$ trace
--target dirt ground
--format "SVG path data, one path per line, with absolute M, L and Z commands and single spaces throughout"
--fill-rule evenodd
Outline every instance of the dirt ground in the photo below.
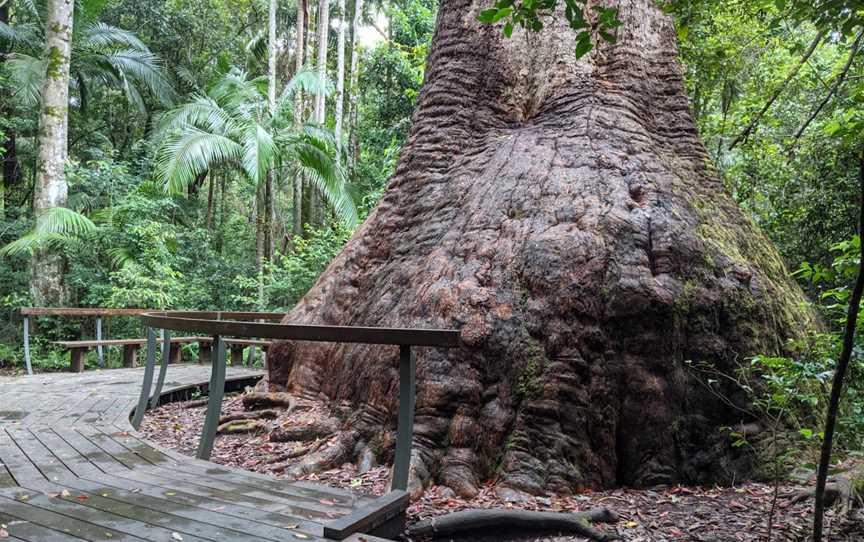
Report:
M 584 492 L 576 495 L 536 497 L 498 487 L 490 481 L 473 500 L 460 499 L 449 488 L 434 486 L 409 508 L 409 522 L 462 510 L 494 507 L 549 511 L 575 511 L 604 506 L 617 512 L 622 520 L 616 524 L 598 527 L 618 534 L 630 542 L 731 542 L 806 541 L 812 521 L 812 501 L 792 503 L 790 497 L 801 489 L 801 485 L 785 483 L 778 486 L 749 482 L 729 487 L 658 487 L 647 489 L 620 489 Z M 219 435 L 210 460 L 220 464 L 280 477 L 301 458 L 286 459 L 297 448 L 309 444 L 270 442 L 267 433 Z M 189 455 L 194 455 L 206 407 L 192 403 L 171 403 L 149 412 L 141 430 L 151 440 Z M 338 468 L 304 477 L 309 480 L 377 496 L 386 492 L 389 470 L 387 466 L 376 466 L 361 474 L 354 465 L 346 464 Z M 834 542 L 864 542 L 864 521 L 860 512 L 851 517 L 832 509 L 827 516 L 827 540 Z M 283 415 L 269 423 L 296 426 L 309 423 L 327 413 L 324 406 L 311 404 L 289 416 Z M 514 536 L 505 540 L 573 542 L 585 539 L 572 536 Z M 225 398 L 222 415 L 244 411 L 238 394 Z M 500 534 L 492 536 L 473 536 L 466 540 L 484 541 L 503 540 Z M 773 507 L 774 511 L 770 535 L 768 521 Z

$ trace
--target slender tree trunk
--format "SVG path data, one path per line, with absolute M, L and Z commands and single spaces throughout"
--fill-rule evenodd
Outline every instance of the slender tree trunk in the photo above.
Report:
M 211 170 L 209 175 L 208 192 L 206 219 L 206 228 L 211 234 L 212 232 L 214 205 L 214 192 L 215 176 Z
M 345 48 L 346 18 L 346 9 L 345 0 L 339 0 L 339 28 L 337 44 L 337 69 L 336 78 L 335 117 L 334 132 L 337 149 L 337 160 L 341 165 L 342 135 L 345 83 L 344 79 L 345 65 Z
M 844 382 L 855 344 L 854 340 L 862 295 L 864 291 L 864 237 L 861 241 L 858 272 L 848 308 L 842 348 L 834 373 L 827 414 L 817 475 L 817 483 L 815 493 L 815 502 L 813 542 L 822 542 L 825 501 L 825 490 L 831 458 L 834 434 Z M 859 186 L 861 198 L 859 212 L 859 236 L 864 236 L 864 150 L 859 159 Z
M 697 359 L 731 375 L 749 354 L 779 351 L 816 318 L 775 249 L 727 194 L 692 121 L 677 58 L 675 25 L 655 0 L 621 0 L 602 3 L 620 9 L 616 44 L 602 43 L 582 59 L 573 58 L 576 33 L 563 19 L 547 20 L 544 32 L 527 36 L 518 27 L 511 38 L 475 19 L 489 0 L 442 0 L 412 128 L 382 199 L 350 241 L 284 321 L 291 323 L 459 329 L 461 345 L 451 349 L 417 348 L 417 410 L 409 487 L 415 497 L 432 478 L 464 496 L 475 495 L 486 480 L 533 493 L 622 484 L 647 485 L 739 479 L 748 473 L 720 429 L 743 421 L 740 412 L 707 395 L 684 361 Z M 392 442 L 393 413 L 397 412 L 398 350 L 388 347 L 279 342 L 270 349 L 269 386 L 350 403 L 356 408 L 334 441 L 339 447 L 303 462 L 312 469 L 352 460 L 369 448 Z M 731 386 L 722 393 L 747 406 Z
M 275 115 L 276 105 L 277 71 L 276 23 L 278 0 L 270 0 L 269 5 L 268 28 L 268 104 L 271 117 Z M 274 204 L 274 170 L 272 166 L 268 171 L 265 180 L 266 185 L 264 191 L 264 213 L 263 218 L 264 238 L 263 254 L 265 261 L 271 261 L 273 254 L 273 226 Z
M 349 177 L 353 175 L 354 166 L 357 160 L 356 139 L 357 99 L 359 92 L 359 61 L 358 38 L 362 12 L 362 0 L 355 0 L 352 27 L 351 60 L 349 74 L 349 111 L 348 115 L 349 123 L 348 166 L 347 168 Z
M 317 70 L 322 88 L 327 80 L 327 71 L 328 41 L 330 21 L 329 12 L 329 0 L 319 0 L 317 20 Z M 318 191 L 313 188 L 310 192 L 309 202 L 310 206 L 310 223 L 315 227 L 320 227 L 323 222 L 323 206 L 322 199 Z M 323 125 L 326 121 L 326 97 L 323 92 L 316 96 L 314 114 L 316 123 Z
M 255 263 L 258 282 L 258 309 L 262 309 L 264 302 L 264 289 L 263 287 L 265 255 L 265 228 L 266 222 L 265 218 L 266 212 L 265 197 L 266 183 L 260 183 L 256 189 L 255 206 L 256 246 Z
M 16 184 L 18 171 L 17 163 L 15 133 L 9 132 L 9 126 L 3 129 L 5 136 L 4 140 L 0 142 L 0 155 L 2 155 L 2 178 L 0 178 L 0 218 L 5 217 L 6 194 L 7 190 Z M 9 4 L 7 3 L 0 7 L 0 22 L 8 24 L 9 20 Z M 9 106 L 3 98 L 0 98 L 0 118 L 8 118 L 10 115 Z M 10 50 L 4 48 L 0 50 L 0 67 L 4 63 Z
M 298 0 L 297 22 L 295 47 L 296 51 L 296 64 L 295 73 L 299 73 L 303 70 L 305 53 L 306 25 L 308 24 L 306 0 Z M 293 186 L 292 232 L 296 236 L 302 235 L 303 177 L 298 173 L 294 175 Z M 295 96 L 294 107 L 294 124 L 297 129 L 301 129 L 304 121 L 304 97 L 302 91 L 298 91 Z
M 44 218 L 44 213 L 56 207 L 66 206 L 68 191 L 64 169 L 68 156 L 67 142 L 68 134 L 68 95 L 69 91 L 71 42 L 73 19 L 73 0 L 48 0 L 45 24 L 45 43 L 44 56 L 47 66 L 41 97 L 38 139 L 38 165 L 36 182 L 34 188 L 34 215 L 38 225 Z M 34 303 L 38 306 L 64 302 L 68 296 L 63 281 L 64 262 L 62 256 L 44 249 L 35 252 L 32 259 L 30 289 Z

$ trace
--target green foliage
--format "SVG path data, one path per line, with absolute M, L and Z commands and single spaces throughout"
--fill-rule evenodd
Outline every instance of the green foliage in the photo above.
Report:
M 589 12 L 587 0 L 564 0 L 564 16 L 570 27 L 578 32 L 576 37 L 575 54 L 577 58 L 584 56 L 595 46 L 593 42 L 598 36 L 608 43 L 616 43 L 617 39 L 613 31 L 623 23 L 618 19 L 618 9 L 599 5 L 592 5 Z M 481 23 L 494 24 L 503 21 L 502 33 L 509 38 L 516 26 L 532 32 L 541 32 L 544 27 L 543 19 L 557 17 L 558 0 L 496 0 L 494 7 L 480 12 L 477 18 Z
M 308 238 L 294 238 L 292 250 L 278 256 L 275 262 L 269 264 L 263 277 L 265 307 L 278 310 L 288 310 L 311 288 L 317 278 L 343 246 L 350 236 L 351 231 L 338 224 L 333 224 L 331 228 L 311 229 Z M 232 298 L 240 307 L 250 310 L 260 308 L 258 302 L 258 276 L 240 276 L 234 278 L 234 286 L 241 292 Z

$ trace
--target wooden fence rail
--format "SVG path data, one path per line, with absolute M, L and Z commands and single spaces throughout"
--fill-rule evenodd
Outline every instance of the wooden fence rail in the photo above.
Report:
M 163 355 L 156 384 L 152 392 L 157 343 L 154 328 L 165 329 L 166 345 L 169 330 L 213 335 L 214 352 L 209 387 L 209 401 L 197 453 L 198 459 L 209 459 L 216 435 L 224 391 L 226 367 L 225 337 L 269 339 L 390 345 L 399 346 L 399 403 L 396 451 L 391 490 L 407 490 L 416 396 L 416 371 L 413 347 L 451 348 L 460 345 L 458 330 L 449 330 L 301 325 L 274 323 L 285 316 L 281 313 L 237 312 L 193 312 L 172 311 L 168 312 L 146 312 L 140 316 L 148 331 L 148 346 L 145 371 L 138 403 L 132 422 L 136 429 L 140 426 L 146 409 L 157 405 L 168 368 L 168 356 Z M 254 321 L 266 320 L 272 323 Z

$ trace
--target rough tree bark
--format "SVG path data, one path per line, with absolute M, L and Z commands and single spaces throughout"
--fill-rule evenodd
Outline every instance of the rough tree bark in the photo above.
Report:
M 751 459 L 733 455 L 720 428 L 741 422 L 741 413 L 708 393 L 687 370 L 687 360 L 708 363 L 729 374 L 752 353 L 776 351 L 815 316 L 769 241 L 726 194 L 689 114 L 671 19 L 650 0 L 606 2 L 621 9 L 617 45 L 602 44 L 583 59 L 574 59 L 574 32 L 557 20 L 539 34 L 502 37 L 500 29 L 475 22 L 486 0 L 442 0 L 414 122 L 394 174 L 378 206 L 285 322 L 459 329 L 463 346 L 452 350 L 418 349 L 418 392 L 410 487 L 414 496 L 433 478 L 463 495 L 474 495 L 481 481 L 494 477 L 503 485 L 530 492 L 573 491 L 581 487 L 706 481 L 743 476 Z M 365 450 L 391 450 L 397 395 L 397 351 L 383 347 L 281 342 L 271 348 L 269 379 L 271 389 L 353 405 L 344 415 L 344 431 L 334 441 L 344 453 L 335 460 L 349 460 Z M 738 390 L 719 388 L 732 402 L 746 401 Z
M 34 215 L 38 224 L 47 210 L 67 205 L 68 190 L 64 170 L 68 155 L 68 102 L 71 41 L 73 22 L 73 0 L 48 0 L 45 23 L 45 40 L 44 57 L 46 61 L 46 74 L 41 94 L 38 140 L 38 163 L 33 202 Z M 63 283 L 63 260 L 60 255 L 46 250 L 39 250 L 34 253 L 31 266 L 30 292 L 37 307 L 62 302 L 68 295 Z

